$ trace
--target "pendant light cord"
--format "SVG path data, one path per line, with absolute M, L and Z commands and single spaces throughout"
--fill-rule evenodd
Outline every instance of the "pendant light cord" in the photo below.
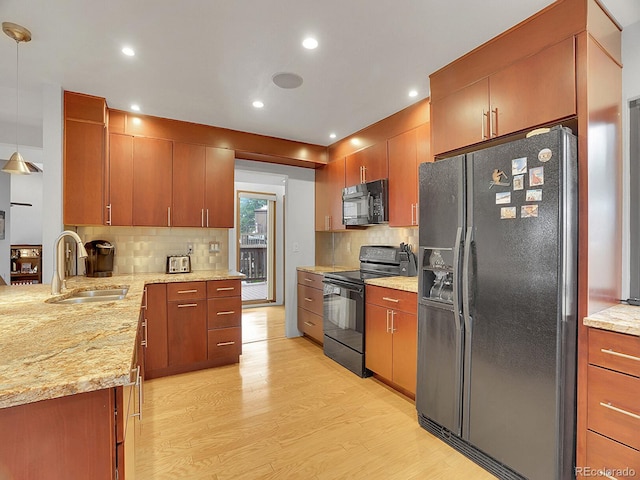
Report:
M 18 139 L 18 132 L 19 126 L 18 128 L 19 96 L 19 42 L 20 41 L 16 40 L 16 130 L 15 134 L 16 146 L 16 152 L 19 152 Z

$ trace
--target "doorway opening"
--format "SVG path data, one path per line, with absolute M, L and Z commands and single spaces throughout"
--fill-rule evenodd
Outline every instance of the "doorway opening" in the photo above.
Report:
M 237 270 L 245 275 L 242 287 L 242 298 L 243 304 L 260 304 L 274 302 L 276 297 L 275 286 L 275 236 L 276 202 L 277 198 L 275 194 L 260 192 L 237 191 L 237 210 L 238 214 L 237 225 Z

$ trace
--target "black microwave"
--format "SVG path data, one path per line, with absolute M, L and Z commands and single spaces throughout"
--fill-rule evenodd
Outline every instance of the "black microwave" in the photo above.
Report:
M 343 224 L 348 226 L 351 225 L 371 225 L 384 223 L 388 223 L 388 182 L 387 178 L 344 188 L 342 192 L 343 214 Z

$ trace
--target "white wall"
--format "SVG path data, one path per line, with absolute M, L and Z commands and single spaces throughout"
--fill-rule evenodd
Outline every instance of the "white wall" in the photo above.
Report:
M 623 145 L 623 281 L 622 298 L 628 298 L 629 294 L 630 275 L 629 268 L 630 261 L 629 250 L 629 214 L 630 210 L 629 193 L 630 186 L 629 181 L 629 153 L 630 149 L 629 136 L 630 127 L 629 120 L 629 101 L 640 98 L 640 47 L 640 21 L 623 29 L 622 38 L 623 82 L 623 103 L 622 107 L 623 115 L 622 135 Z M 638 208 L 637 204 L 634 208 Z
M 285 332 L 287 337 L 300 336 L 297 326 L 297 266 L 310 266 L 315 264 L 315 171 L 310 169 L 242 160 L 236 160 L 236 169 L 247 171 L 271 173 L 286 176 L 284 209 L 285 215 L 284 285 L 285 303 Z
M 15 202 L 31 204 L 31 206 L 26 206 L 16 205 L 12 207 L 11 226 L 11 244 L 27 244 L 36 245 L 42 243 L 42 233 L 43 185 L 43 173 L 34 173 L 30 175 L 11 175 L 11 201 Z M 35 163 L 32 158 L 25 156 L 26 160 Z
M 234 198 L 237 198 L 237 191 L 244 191 L 266 193 L 271 193 L 276 195 L 276 203 L 275 207 L 276 211 L 276 234 L 275 257 L 276 261 L 275 270 L 275 290 L 276 294 L 275 303 L 282 306 L 284 299 L 284 216 L 284 201 L 285 187 L 283 183 L 277 185 L 261 183 L 263 174 L 255 172 L 246 172 L 236 169 L 236 179 L 252 179 L 256 183 L 251 183 L 239 181 L 235 182 Z M 236 263 L 237 253 L 236 228 L 229 229 L 229 269 L 237 269 Z M 237 201 L 234 201 L 234 218 L 237 218 Z
M 0 211 L 5 211 L 5 238 L 0 240 L 0 275 L 8 285 L 10 282 L 10 247 L 11 243 L 10 236 L 10 216 L 11 175 L 0 171 Z M 0 166 L 4 166 L 4 161 L 0 161 Z

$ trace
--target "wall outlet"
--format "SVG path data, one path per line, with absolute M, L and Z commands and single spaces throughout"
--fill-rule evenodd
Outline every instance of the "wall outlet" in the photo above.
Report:
M 300 252 L 300 247 L 298 242 L 293 242 L 292 246 L 292 250 L 295 254 L 296 253 Z
M 187 254 L 189 255 L 193 254 L 193 243 L 192 245 L 191 243 L 187 245 Z
M 220 246 L 219 242 L 217 242 L 211 241 L 213 242 L 209 242 L 209 252 L 212 253 L 218 253 L 220 250 Z

